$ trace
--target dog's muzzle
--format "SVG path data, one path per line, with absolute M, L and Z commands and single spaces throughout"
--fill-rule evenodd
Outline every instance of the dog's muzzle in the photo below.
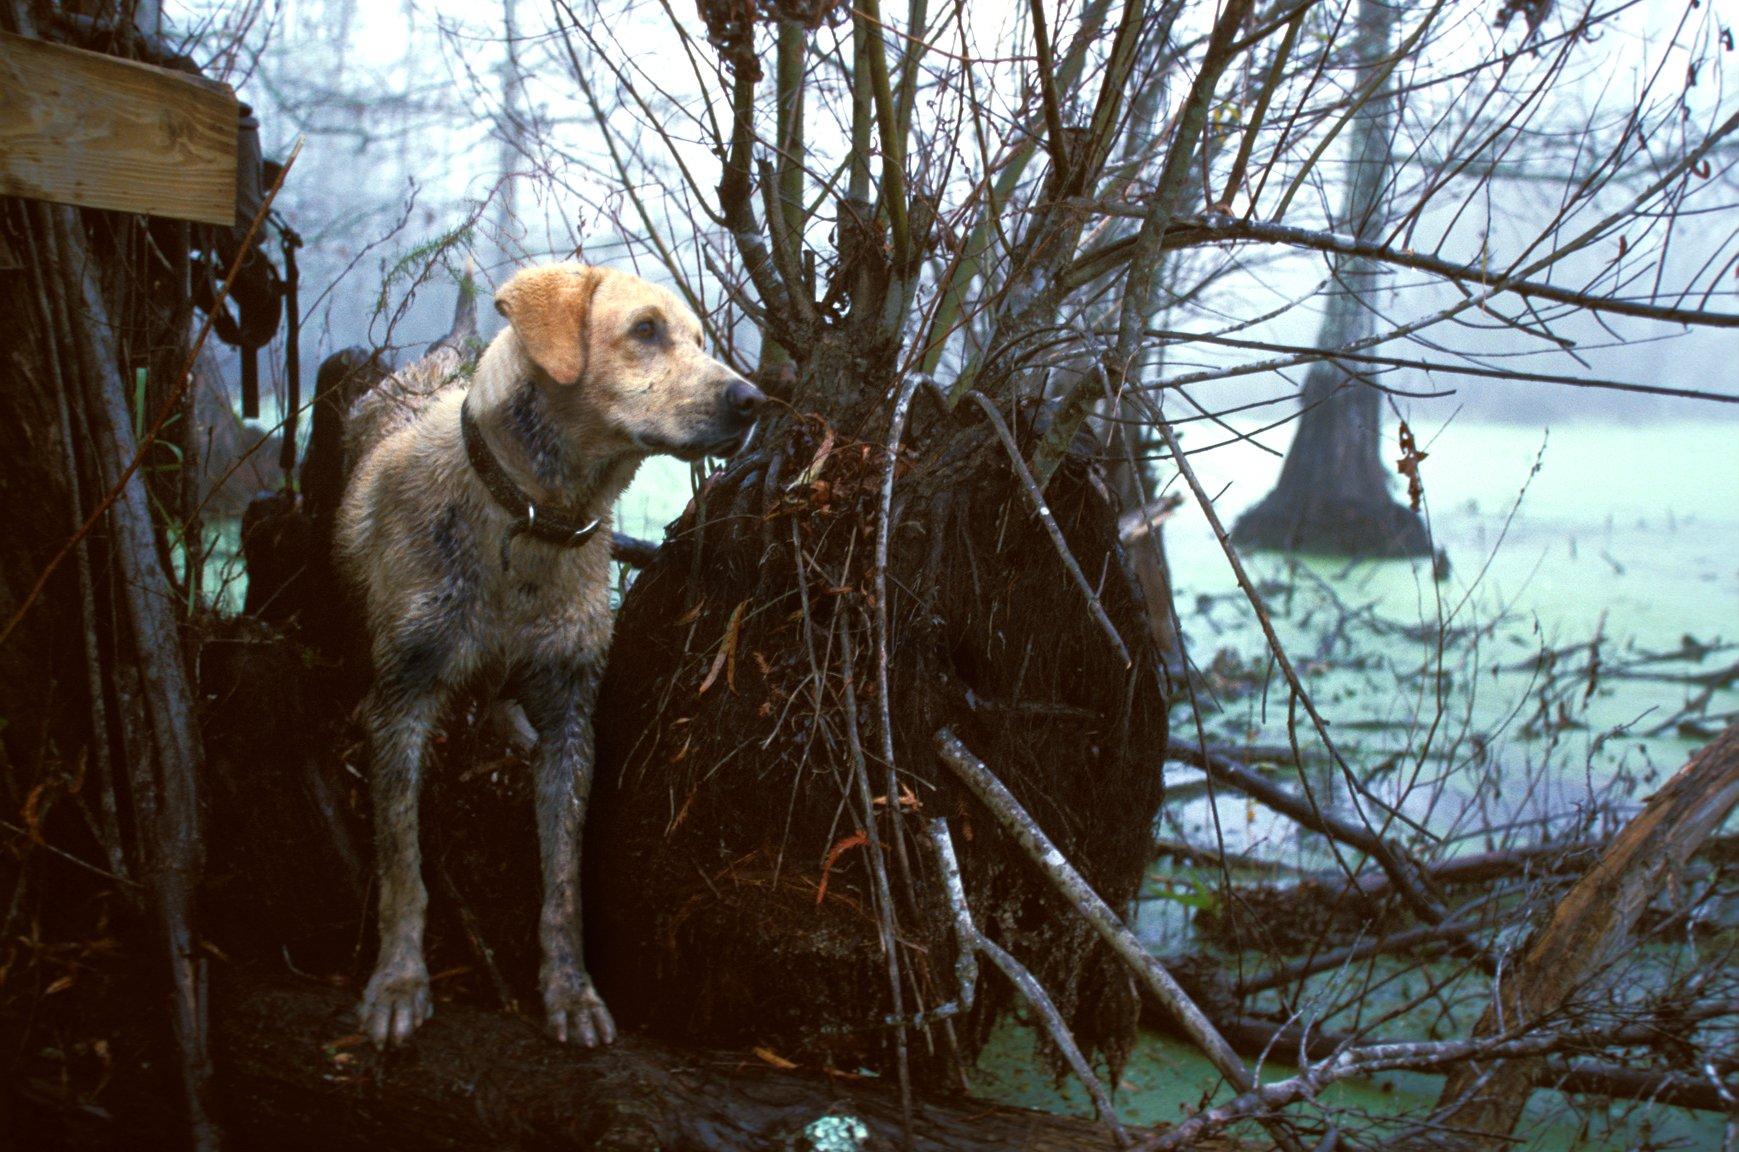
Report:
M 758 416 L 767 399 L 766 395 L 752 383 L 740 377 L 734 377 L 722 389 L 723 410 L 714 423 L 715 428 L 726 429 L 725 433 L 703 443 L 691 445 L 677 455 L 693 460 L 707 456 L 726 457 L 734 455 L 747 448 L 758 425 Z

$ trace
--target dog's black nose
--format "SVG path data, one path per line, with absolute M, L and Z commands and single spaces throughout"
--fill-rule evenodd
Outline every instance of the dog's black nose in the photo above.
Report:
M 766 400 L 765 394 L 752 383 L 739 378 L 728 385 L 726 391 L 726 401 L 738 416 L 747 417 L 754 415 Z

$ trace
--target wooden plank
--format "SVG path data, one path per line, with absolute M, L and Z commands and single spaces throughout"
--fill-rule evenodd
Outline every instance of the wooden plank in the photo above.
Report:
M 238 104 L 229 86 L 183 73 L 43 41 L 0 32 L 0 193 L 92 207 L 227 225 L 235 224 L 236 165 Z

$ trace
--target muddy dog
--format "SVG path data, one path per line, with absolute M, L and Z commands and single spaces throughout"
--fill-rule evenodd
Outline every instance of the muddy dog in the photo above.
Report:
M 614 1039 L 614 1024 L 583 966 L 578 868 L 580 836 L 593 773 L 592 711 L 613 626 L 609 605 L 611 507 L 647 455 L 728 455 L 745 444 L 765 396 L 704 350 L 701 322 L 675 295 L 628 273 L 568 263 L 523 269 L 499 290 L 494 303 L 510 324 L 487 347 L 467 384 L 455 374 L 459 352 L 446 346 L 362 396 L 351 409 L 347 433 L 354 468 L 339 516 L 337 547 L 341 567 L 367 609 L 374 678 L 364 706 L 370 749 L 379 892 L 380 952 L 358 1011 L 375 1045 L 402 1044 L 434 1011 L 423 948 L 427 894 L 421 877 L 418 800 L 426 747 L 448 697 L 468 683 L 489 676 L 522 705 L 538 735 L 534 771 L 542 881 L 540 982 L 549 1032 L 559 1041 L 593 1045 Z

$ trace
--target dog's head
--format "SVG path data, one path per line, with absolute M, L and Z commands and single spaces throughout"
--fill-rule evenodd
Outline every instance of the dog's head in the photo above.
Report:
M 512 326 L 527 356 L 542 372 L 553 405 L 588 425 L 591 433 L 627 451 L 671 454 L 686 459 L 732 454 L 746 444 L 765 396 L 755 386 L 705 352 L 701 321 L 675 294 L 629 273 L 574 262 L 528 268 L 515 274 L 495 295 L 496 306 Z

